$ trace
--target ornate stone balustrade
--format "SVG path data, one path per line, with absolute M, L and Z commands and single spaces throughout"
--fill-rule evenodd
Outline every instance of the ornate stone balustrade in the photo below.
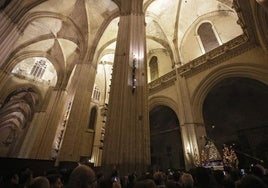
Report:
M 229 59 L 255 47 L 255 44 L 251 42 L 247 36 L 247 35 L 243 34 L 226 43 L 195 59 L 186 64 L 183 65 L 177 68 L 177 75 L 179 76 L 188 77 L 201 72 L 212 67 L 224 62 Z M 148 86 L 149 90 L 149 94 L 152 94 L 167 87 L 168 86 L 173 85 L 175 80 L 177 79 L 176 75 L 176 71 L 175 69 L 170 72 L 151 82 Z
M 168 73 L 153 81 L 148 85 L 150 95 L 153 92 L 155 92 L 159 90 L 160 89 L 162 89 L 174 84 L 174 82 L 176 79 L 176 70 L 172 70 L 172 71 Z
M 211 67 L 221 63 L 233 57 L 243 53 L 248 50 L 254 47 L 255 45 L 256 44 L 250 42 L 247 36 L 248 35 L 243 34 L 224 44 L 199 57 L 193 60 L 188 63 L 181 66 L 177 69 L 179 75 L 187 77 L 187 76 L 191 76 L 196 73 L 198 73 Z

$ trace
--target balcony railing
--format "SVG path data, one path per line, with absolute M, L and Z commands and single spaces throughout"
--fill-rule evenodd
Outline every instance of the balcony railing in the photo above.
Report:
M 186 64 L 182 65 L 175 70 L 175 69 L 168 73 L 149 83 L 148 85 L 149 93 L 151 94 L 157 91 L 166 87 L 174 84 L 175 80 L 177 80 L 177 76 L 188 77 L 201 72 L 207 69 L 217 65 L 226 61 L 242 53 L 255 47 L 255 44 L 249 41 L 247 35 L 243 34 L 218 47 L 199 57 L 193 60 Z M 177 70 L 177 75 L 176 73 Z

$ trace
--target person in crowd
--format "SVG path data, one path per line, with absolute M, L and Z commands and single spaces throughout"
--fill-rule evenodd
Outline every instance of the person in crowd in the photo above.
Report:
M 133 188 L 135 183 L 137 179 L 137 175 L 134 173 L 130 174 L 128 176 L 127 188 Z
M 183 188 L 181 184 L 178 182 L 171 181 L 167 181 L 166 184 L 166 188 Z
M 23 171 L 22 169 L 19 175 L 19 187 L 24 188 L 28 188 L 33 179 L 33 172 L 30 168 L 26 167 L 28 168 L 24 168 Z
M 236 183 L 236 188 L 268 188 L 266 184 L 258 177 L 252 174 L 247 174 L 249 175 L 246 175 L 238 181 Z
M 67 188 L 92 188 L 96 187 L 95 185 L 97 181 L 96 177 L 95 176 L 95 172 L 89 166 L 85 165 L 82 164 L 82 165 L 77 166 L 72 172 L 70 176 L 70 177 Z
M 112 187 L 115 188 L 121 188 L 121 182 L 119 177 L 116 176 L 112 178 Z
M 144 179 L 146 180 L 137 181 L 134 186 L 134 188 L 157 188 L 157 187 L 154 181 L 150 179 Z
M 39 176 L 35 178 L 31 181 L 31 182 L 29 186 L 29 188 L 50 188 L 49 180 L 47 178 L 43 176 Z
M 225 188 L 235 188 L 235 182 L 229 177 L 225 177 L 222 182 L 222 187 Z
M 260 164 L 255 164 L 257 165 L 252 165 L 250 168 L 250 173 L 251 173 L 256 176 L 259 177 L 263 182 L 264 180 L 264 183 L 268 185 L 268 178 L 266 173 L 266 169 Z
M 126 188 L 128 183 L 128 176 L 122 176 L 120 179 L 121 184 L 123 188 Z
M 9 188 L 14 188 L 19 187 L 19 177 L 17 173 L 12 172 L 7 174 L 3 177 L 3 181 L 0 185 L 0 187 Z
M 153 175 L 153 179 L 156 184 L 158 188 L 165 188 L 165 176 L 163 172 L 159 171 L 155 172 Z
M 216 180 L 215 180 L 211 171 L 212 170 L 204 167 L 197 167 L 194 169 L 192 169 L 191 174 L 193 177 L 195 185 L 195 187 L 202 188 L 215 188 L 216 186 Z
M 217 187 L 222 187 L 223 186 L 223 182 L 225 177 L 224 172 L 223 170 L 214 170 L 213 173 L 213 175 L 216 181 Z
M 183 173 L 180 178 L 180 181 L 183 188 L 193 188 L 194 186 L 194 181 L 192 175 L 188 173 Z
M 101 179 L 101 180 L 97 182 L 97 188 L 112 188 L 113 187 L 113 183 L 109 180 L 111 179 L 104 178 L 106 179 Z
M 59 174 L 50 174 L 46 176 L 48 179 L 50 184 L 50 188 L 62 188 L 63 186 L 63 184 L 61 180 L 61 175 Z
M 182 174 L 182 173 L 176 170 L 169 175 L 171 175 L 166 183 L 166 188 L 182 188 L 181 181 L 180 183 L 180 178 Z

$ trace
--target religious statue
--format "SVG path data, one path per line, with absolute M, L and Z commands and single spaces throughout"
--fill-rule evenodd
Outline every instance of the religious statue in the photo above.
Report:
M 212 139 L 209 138 L 205 136 L 204 137 L 206 140 L 205 146 L 201 152 L 201 160 L 203 165 L 206 166 L 214 166 L 221 165 L 222 158 Z
M 223 162 L 225 166 L 233 167 L 234 168 L 238 168 L 238 162 L 239 164 L 237 156 L 233 148 L 231 147 L 233 146 L 227 146 L 225 143 L 223 146 Z

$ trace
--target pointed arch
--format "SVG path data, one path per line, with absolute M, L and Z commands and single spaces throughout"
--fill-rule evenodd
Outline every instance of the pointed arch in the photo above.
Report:
M 231 65 L 220 66 L 205 77 L 203 79 L 195 90 L 191 98 L 192 103 L 194 108 L 193 111 L 196 112 L 196 122 L 203 122 L 203 116 L 202 107 L 205 99 L 210 90 L 218 83 L 222 80 L 226 78 L 233 77 L 245 77 L 254 79 L 259 81 L 267 85 L 268 85 L 268 79 L 266 69 L 267 71 L 267 67 L 263 66 L 258 66 L 257 68 L 254 64 L 250 64 L 242 63 L 240 64 L 235 65 L 229 66 Z
M 25 87 L 21 87 L 8 94 L 2 105 L 0 109 L 0 156 L 5 157 L 16 157 L 19 151 L 25 135 L 27 131 L 29 125 L 32 119 L 39 101 L 38 94 L 31 88 Z

